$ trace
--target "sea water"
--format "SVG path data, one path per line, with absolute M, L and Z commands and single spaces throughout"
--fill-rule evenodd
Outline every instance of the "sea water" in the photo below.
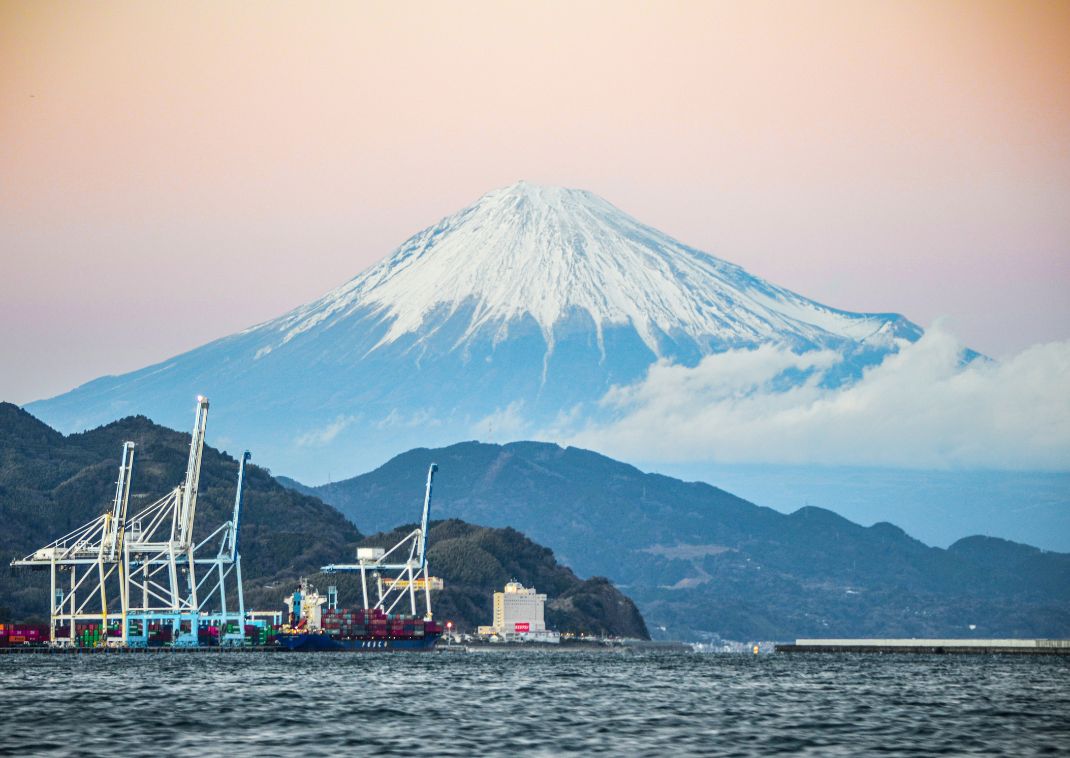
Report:
M 621 755 L 829 755 L 1034 754 L 1070 752 L 1070 659 L 1053 657 L 869 655 L 724 655 L 672 653 L 517 652 L 410 654 L 194 654 L 43 656 L 0 656 L 0 754 L 35 755 L 430 755 L 600 754 Z

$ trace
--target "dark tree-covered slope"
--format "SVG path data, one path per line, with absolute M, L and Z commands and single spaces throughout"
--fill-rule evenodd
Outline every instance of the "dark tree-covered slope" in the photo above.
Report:
M 478 625 L 488 625 L 492 622 L 493 592 L 500 591 L 507 582 L 516 580 L 547 595 L 546 625 L 559 631 L 649 639 L 646 625 L 634 603 L 602 576 L 581 581 L 573 571 L 557 562 L 551 550 L 535 543 L 514 529 L 482 527 L 451 519 L 431 523 L 428 536 L 428 559 L 433 575 L 444 579 L 445 590 L 434 593 L 432 601 L 436 619 L 453 621 L 458 629 L 472 632 Z M 355 605 L 361 596 L 357 578 L 351 574 L 318 575 L 314 580 L 321 590 L 330 584 L 338 585 L 343 605 Z M 411 525 L 368 537 L 360 545 L 390 547 L 415 528 Z

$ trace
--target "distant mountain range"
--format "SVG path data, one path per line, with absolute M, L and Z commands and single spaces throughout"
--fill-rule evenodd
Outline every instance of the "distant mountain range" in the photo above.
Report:
M 64 436 L 12 404 L 0 403 L 0 576 L 0 622 L 48 618 L 48 572 L 12 568 L 7 564 L 88 522 L 110 508 L 121 445 L 128 440 L 136 442 L 130 505 L 146 504 L 183 481 L 190 436 L 157 425 L 143 417 L 129 417 L 83 434 Z M 466 630 L 491 621 L 492 593 L 514 577 L 549 594 L 547 620 L 563 630 L 646 638 L 646 627 L 634 604 L 604 578 L 581 579 L 555 561 L 553 553 L 514 530 L 487 528 L 452 520 L 435 523 L 429 535 L 429 558 L 435 574 L 445 580 L 446 589 L 436 598 L 440 619 L 451 619 Z M 254 465 L 247 468 L 241 532 L 242 562 L 247 608 L 281 610 L 283 597 L 301 576 L 311 576 L 324 588 L 329 583 L 339 585 L 343 602 L 355 606 L 360 597 L 351 578 L 344 575 L 318 576 L 318 567 L 351 557 L 359 544 L 382 544 L 396 535 L 380 535 L 364 538 L 355 526 L 331 506 L 279 484 L 267 471 Z M 235 458 L 205 445 L 197 517 L 198 538 L 230 517 L 238 468 Z M 403 500 L 411 507 L 398 509 L 393 527 L 419 516 L 423 483 Z
M 550 548 L 579 575 L 607 575 L 637 602 L 653 635 L 670 638 L 787 639 L 799 636 L 1070 637 L 1070 556 L 980 535 L 960 540 L 946 549 L 928 547 L 887 522 L 864 528 L 821 508 L 807 507 L 788 515 L 755 505 L 709 485 L 652 474 L 588 451 L 529 441 L 496 446 L 468 441 L 441 449 L 416 449 L 398 456 L 376 470 L 348 480 L 310 488 L 282 478 L 282 482 L 330 503 L 366 529 L 380 529 L 396 523 L 417 506 L 421 473 L 432 460 L 441 466 L 435 489 L 436 513 L 492 526 L 516 528 Z
M 262 461 L 306 481 L 325 481 L 332 472 L 367 470 L 392 454 L 419 445 L 442 444 L 489 434 L 520 419 L 530 428 L 545 429 L 564 414 L 573 419 L 598 416 L 599 401 L 612 386 L 636 382 L 659 359 L 693 367 L 703 356 L 735 348 L 775 345 L 799 352 L 821 348 L 837 352 L 844 360 L 822 376 L 825 383 L 845 382 L 921 335 L 921 329 L 901 316 L 887 313 L 852 313 L 828 307 L 747 273 L 740 267 L 686 245 L 646 225 L 590 192 L 520 183 L 496 191 L 411 237 L 387 258 L 321 298 L 280 317 L 129 374 L 102 377 L 65 394 L 27 406 L 32 413 L 63 432 L 77 432 L 130 414 L 144 414 L 178 429 L 185 425 L 190 398 L 203 392 L 217 402 L 213 428 L 220 438 L 246 440 Z M 785 387 L 809 378 L 801 369 L 780 378 Z

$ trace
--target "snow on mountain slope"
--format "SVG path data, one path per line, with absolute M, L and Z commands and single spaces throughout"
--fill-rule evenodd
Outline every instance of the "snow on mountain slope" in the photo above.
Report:
M 30 411 L 61 431 L 76 431 L 137 412 L 179 429 L 188 426 L 190 397 L 202 392 L 213 399 L 213 426 L 218 444 L 248 446 L 258 451 L 258 459 L 307 481 L 323 480 L 332 470 L 353 473 L 412 446 L 442 444 L 510 429 L 535 434 L 565 414 L 574 418 L 597 412 L 598 402 L 612 386 L 636 382 L 660 358 L 692 367 L 710 353 L 774 343 L 797 352 L 826 348 L 843 356 L 842 365 L 826 381 L 849 381 L 922 331 L 896 314 L 857 314 L 833 309 L 754 277 L 735 265 L 689 247 L 640 222 L 589 192 L 521 183 L 487 193 L 474 204 L 414 235 L 383 261 L 319 299 L 285 315 L 146 368 L 119 377 L 103 377 L 63 395 L 31 404 Z
M 917 335 L 900 317 L 887 314 L 853 314 L 829 308 L 751 276 L 737 266 L 687 246 L 640 222 L 590 192 L 520 183 L 487 194 L 475 204 L 410 238 L 390 257 L 319 300 L 258 328 L 278 331 L 280 345 L 310 328 L 326 328 L 366 306 L 392 323 L 376 347 L 396 341 L 404 334 L 436 332 L 432 317 L 444 303 L 452 315 L 464 303 L 474 303 L 473 315 L 459 341 L 464 342 L 480 329 L 493 327 L 499 340 L 508 337 L 508 324 L 529 314 L 552 348 L 554 328 L 573 308 L 591 315 L 600 343 L 604 324 L 632 325 L 653 354 L 662 357 L 659 335 L 680 332 L 719 346 L 775 341 L 802 346 L 827 343 L 831 337 L 857 341 Z

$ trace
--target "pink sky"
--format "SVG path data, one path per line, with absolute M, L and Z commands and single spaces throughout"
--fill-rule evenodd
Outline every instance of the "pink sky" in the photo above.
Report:
M 281 313 L 332 288 L 391 251 L 403 239 L 493 188 L 521 179 L 591 189 L 651 225 L 821 302 L 852 310 L 897 311 L 926 326 L 946 315 L 954 332 L 977 349 L 1002 357 L 1037 342 L 1070 338 L 1070 2 L 964 2 L 448 3 L 57 3 L 0 1 L 0 350 L 0 398 L 22 403 L 60 392 L 102 374 L 131 370 Z

